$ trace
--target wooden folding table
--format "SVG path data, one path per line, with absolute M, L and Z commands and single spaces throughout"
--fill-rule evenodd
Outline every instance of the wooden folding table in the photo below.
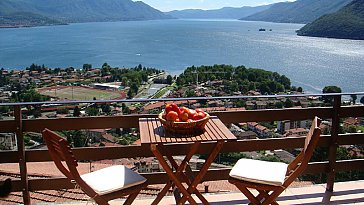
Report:
M 166 195 L 171 186 L 175 186 L 183 194 L 182 198 L 175 195 L 176 199 L 176 204 L 185 204 L 186 200 L 191 204 L 197 204 L 191 194 L 195 194 L 205 205 L 209 203 L 197 189 L 197 185 L 201 182 L 208 169 L 220 151 L 225 141 L 230 140 L 236 140 L 236 138 L 222 122 L 215 116 L 211 116 L 205 127 L 205 131 L 197 133 L 183 134 L 177 134 L 165 131 L 158 118 L 141 118 L 139 121 L 141 143 L 150 145 L 151 150 L 160 163 L 163 168 L 168 175 L 170 180 L 158 195 L 152 204 L 155 205 L 159 203 L 162 198 Z M 197 151 L 202 142 L 212 142 L 213 146 L 205 162 L 196 177 L 193 177 L 191 173 L 191 169 L 188 163 Z M 170 144 L 172 143 L 191 143 L 182 162 L 178 165 L 171 154 L 166 149 L 166 144 Z M 186 183 L 188 187 L 186 189 L 182 182 Z

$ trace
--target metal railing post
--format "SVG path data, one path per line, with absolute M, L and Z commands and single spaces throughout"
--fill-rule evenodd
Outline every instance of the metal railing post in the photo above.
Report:
M 335 166 L 337 154 L 337 150 L 338 146 L 337 140 L 339 132 L 340 122 L 340 118 L 339 113 L 341 105 L 341 95 L 336 95 L 335 97 L 334 95 L 333 110 L 332 126 L 331 131 L 331 140 L 329 148 L 328 157 L 329 163 L 328 167 L 327 182 L 326 189 L 331 192 L 333 191 L 336 172 L 335 170 Z
M 31 204 L 30 199 L 28 181 L 27 168 L 26 164 L 25 149 L 23 134 L 22 119 L 21 105 L 18 105 L 14 107 L 14 113 L 16 124 L 16 135 L 18 152 L 19 162 L 19 166 L 21 179 L 22 187 L 23 201 L 25 205 L 29 205 Z

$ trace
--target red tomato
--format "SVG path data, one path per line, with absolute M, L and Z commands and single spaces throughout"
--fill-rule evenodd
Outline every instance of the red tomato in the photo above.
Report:
M 182 108 L 179 108 L 182 113 L 183 111 L 187 113 L 189 112 L 189 108 L 185 107 L 180 107 Z
M 204 112 L 201 108 L 197 108 L 199 109 L 195 109 L 195 110 L 197 113 Z
M 199 112 L 198 114 L 198 118 L 201 119 L 205 118 L 206 115 L 205 112 Z
M 187 121 L 189 116 L 187 112 L 183 111 L 181 111 L 179 115 L 179 119 L 182 121 Z
M 179 117 L 178 116 L 177 112 L 173 111 L 170 111 L 166 116 L 166 120 L 169 121 L 177 121 L 175 120 Z
M 172 104 L 166 104 L 165 111 L 166 115 L 167 114 L 171 111 L 173 111 L 173 109 L 171 105 Z
M 194 110 L 193 109 L 189 109 L 189 110 L 188 114 L 190 119 L 193 119 L 193 116 L 198 113 Z
M 172 110 L 179 114 L 180 112 L 180 110 L 178 106 L 174 103 L 170 104 L 170 105 L 172 108 Z
M 196 112 L 192 117 L 192 120 L 199 120 L 199 116 Z

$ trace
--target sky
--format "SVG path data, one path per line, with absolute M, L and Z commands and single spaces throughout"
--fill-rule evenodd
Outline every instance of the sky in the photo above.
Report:
M 176 10 L 189 9 L 218 9 L 224 7 L 233 7 L 252 6 L 256 6 L 263 5 L 280 2 L 287 1 L 295 1 L 293 0 L 139 0 L 157 9 L 165 12 L 166 11 Z

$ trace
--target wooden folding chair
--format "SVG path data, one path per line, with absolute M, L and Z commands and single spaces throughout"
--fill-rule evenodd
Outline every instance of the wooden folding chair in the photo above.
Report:
M 142 176 L 122 165 L 112 166 L 89 173 L 82 175 L 80 175 L 77 169 L 78 164 L 66 139 L 62 138 L 57 134 L 47 129 L 45 129 L 42 133 L 44 139 L 47 145 L 49 153 L 54 162 L 57 167 L 72 183 L 76 183 L 82 190 L 98 204 L 103 205 L 109 205 L 108 201 L 124 196 L 129 195 L 124 204 L 131 205 L 142 188 L 146 186 L 146 179 Z M 65 165 L 61 162 L 65 161 Z
M 320 123 L 320 119 L 315 116 L 310 130 L 306 137 L 305 144 L 301 152 L 289 165 L 279 162 L 270 162 L 248 159 L 240 159 L 234 166 L 230 173 L 229 182 L 233 184 L 250 200 L 250 204 L 259 205 L 278 204 L 275 200 L 306 168 L 315 148 L 320 136 L 321 131 L 319 127 Z M 258 193 L 256 196 L 247 188 L 257 189 Z

